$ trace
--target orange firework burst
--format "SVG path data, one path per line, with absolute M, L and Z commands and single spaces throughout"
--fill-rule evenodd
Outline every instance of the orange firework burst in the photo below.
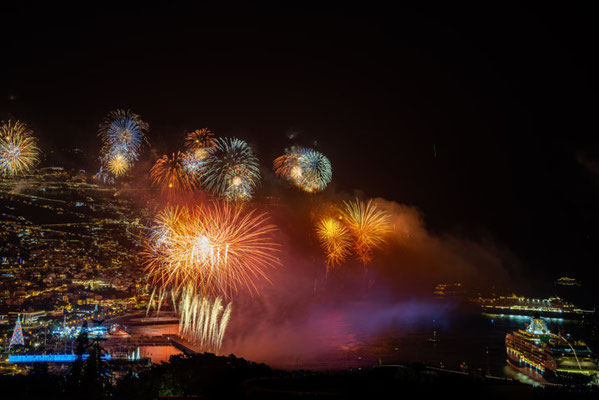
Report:
M 240 209 L 214 202 L 208 205 L 180 208 L 168 208 L 157 216 L 153 235 L 146 246 L 147 272 L 152 284 L 159 287 L 177 290 L 184 285 L 193 284 L 195 292 L 205 295 L 230 295 L 242 286 L 256 290 L 253 280 L 257 277 L 267 278 L 264 270 L 279 263 L 277 256 L 278 246 L 273 242 L 272 235 L 277 228 L 268 222 L 268 217 L 264 214 L 257 214 L 252 211 L 245 213 Z
M 385 243 L 386 236 L 391 230 L 388 222 L 389 218 L 388 214 L 376 207 L 371 200 L 365 203 L 357 199 L 353 202 L 344 202 L 345 208 L 340 211 L 344 221 L 350 233 L 354 240 L 354 246 L 358 259 L 365 263 L 369 263 L 372 259 L 372 253 L 374 249 L 379 248 Z
M 348 231 L 339 220 L 332 218 L 325 217 L 319 221 L 316 231 L 317 235 L 326 254 L 327 260 L 327 267 L 334 267 L 342 262 L 350 252 L 351 244 L 351 238 Z
M 197 151 L 198 150 L 206 150 L 211 147 L 215 146 L 214 134 L 207 128 L 203 128 L 189 133 L 186 137 L 185 142 L 185 147 L 189 150 Z
M 154 184 L 160 187 L 162 192 L 180 192 L 193 190 L 197 184 L 197 179 L 194 174 L 188 173 L 183 166 L 186 155 L 180 152 L 171 154 L 173 156 L 164 155 L 156 161 L 150 172 Z

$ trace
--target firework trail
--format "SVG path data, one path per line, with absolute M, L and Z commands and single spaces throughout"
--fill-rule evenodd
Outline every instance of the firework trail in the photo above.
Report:
M 196 187 L 198 182 L 196 176 L 185 169 L 184 164 L 185 156 L 182 152 L 172 153 L 172 156 L 164 155 L 158 159 L 151 169 L 150 174 L 154 185 L 159 186 L 162 192 L 176 193 L 178 192 L 191 191 Z
M 23 122 L 10 120 L 7 122 L 3 122 L 0 126 L 0 176 L 12 177 L 27 174 L 35 168 L 39 161 L 39 149 L 37 139 L 33 136 L 33 132 Z
M 119 110 L 111 111 L 100 125 L 98 134 L 103 142 L 102 154 L 100 158 L 104 167 L 103 174 L 110 173 L 116 177 L 122 176 L 132 167 L 134 162 L 138 159 L 141 148 L 147 141 L 146 134 L 149 128 L 148 124 L 141 120 L 140 116 L 131 112 L 130 110 Z
M 178 290 L 190 283 L 201 296 L 218 295 L 229 296 L 239 288 L 243 286 L 255 291 L 254 278 L 259 277 L 267 279 L 265 270 L 280 263 L 277 257 L 278 245 L 271 240 L 276 227 L 270 223 L 266 214 L 257 214 L 252 211 L 246 212 L 228 205 L 215 202 L 208 205 L 175 208 L 169 207 L 157 216 L 152 235 L 145 248 L 146 271 L 153 286 Z
M 180 317 L 179 326 L 179 334 L 184 336 L 192 343 L 199 346 L 205 350 L 216 353 L 220 350 L 225 332 L 229 321 L 232 309 L 232 303 L 228 302 L 225 306 L 222 300 L 219 296 L 213 301 L 196 293 L 192 287 L 188 287 L 182 291 L 179 300 L 179 313 Z
M 102 165 L 99 170 L 95 175 L 95 178 L 99 181 L 105 184 L 114 184 L 114 179 L 110 172 L 106 170 Z
M 366 264 L 372 260 L 372 254 L 374 249 L 379 248 L 385 243 L 387 234 L 391 232 L 391 228 L 389 224 L 389 215 L 382 210 L 377 209 L 371 200 L 365 203 L 357 199 L 353 202 L 344 202 L 344 208 L 340 210 L 343 220 L 348 230 L 354 241 L 354 249 L 359 260 Z
M 313 149 L 293 146 L 291 149 L 286 149 L 286 154 L 279 157 L 274 160 L 273 167 L 276 174 L 291 182 L 296 186 L 305 191 L 310 193 L 323 191 L 332 179 L 332 172 L 330 160 L 321 153 Z
M 352 242 L 349 232 L 338 219 L 325 217 L 318 222 L 316 230 L 317 236 L 326 255 L 327 263 L 327 270 L 343 262 L 350 253 Z
M 179 315 L 179 334 L 195 345 L 200 347 L 205 351 L 217 353 L 220 349 L 232 310 L 232 303 L 224 301 L 220 296 L 213 299 L 198 294 L 193 285 L 188 285 L 178 290 L 167 290 L 154 287 L 151 293 L 146 312 L 146 318 L 153 308 L 158 316 L 163 302 L 170 297 L 174 310 Z
M 207 149 L 208 154 L 205 160 L 205 167 L 202 173 L 201 180 L 204 187 L 214 195 L 225 199 L 229 201 L 246 201 L 251 199 L 254 190 L 260 179 L 259 162 L 252 150 L 245 141 L 234 138 L 218 138 L 214 140 L 214 146 Z

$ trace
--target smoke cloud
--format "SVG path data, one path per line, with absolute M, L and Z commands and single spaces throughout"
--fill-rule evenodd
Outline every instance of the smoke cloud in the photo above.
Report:
M 273 213 L 282 233 L 282 265 L 269 273 L 271 283 L 259 282 L 259 294 L 241 293 L 234 301 L 233 315 L 222 351 L 283 368 L 344 368 L 357 365 L 348 364 L 348 359 L 359 360 L 354 356 L 367 347 L 380 336 L 390 332 L 398 336 L 430 320 L 443 321 L 444 316 L 457 305 L 436 300 L 431 296 L 435 285 L 442 282 L 459 282 L 471 290 L 482 290 L 507 283 L 517 271 L 515 257 L 508 251 L 497 246 L 489 238 L 479 241 L 448 235 L 434 235 L 425 228 L 421 214 L 416 208 L 377 198 L 374 204 L 390 213 L 393 232 L 388 238 L 387 245 L 376 251 L 373 263 L 366 266 L 352 260 L 327 274 L 323 256 L 314 236 L 312 224 L 301 217 L 309 214 L 315 207 L 313 202 L 275 207 Z M 322 203 L 316 207 L 323 209 Z

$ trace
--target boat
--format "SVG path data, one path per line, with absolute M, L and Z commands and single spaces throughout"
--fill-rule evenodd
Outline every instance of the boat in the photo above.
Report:
M 434 297 L 438 299 L 446 299 L 451 298 L 455 299 L 464 298 L 466 295 L 466 291 L 462 285 L 462 284 L 458 282 L 452 283 L 440 283 L 435 286 L 433 293 Z
M 561 384 L 575 385 L 589 383 L 599 371 L 598 361 L 588 346 L 582 340 L 572 343 L 564 336 L 550 332 L 545 321 L 536 314 L 527 327 L 507 334 L 505 340 L 508 364 L 523 373 L 538 381 Z
M 435 329 L 433 332 L 433 337 L 427 339 L 428 342 L 436 343 L 440 342 L 440 338 L 439 340 L 437 336 L 437 332 Z
M 555 281 L 555 285 L 562 286 L 571 286 L 578 287 L 582 286 L 580 282 L 573 278 L 565 277 L 561 277 Z
M 587 310 L 581 309 L 570 303 L 569 303 L 558 297 L 551 297 L 547 299 L 539 299 L 520 297 L 514 294 L 511 296 L 503 296 L 491 298 L 481 298 L 473 299 L 473 301 L 479 304 L 482 312 L 494 315 L 510 315 L 533 316 L 538 314 L 542 317 L 579 320 L 591 315 L 596 311 L 594 310 Z

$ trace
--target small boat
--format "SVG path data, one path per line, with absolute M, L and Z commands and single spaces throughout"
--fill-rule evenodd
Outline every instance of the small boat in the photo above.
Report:
M 435 329 L 433 332 L 433 337 L 427 339 L 428 342 L 436 343 L 440 342 L 440 339 L 437 338 L 437 333 Z

